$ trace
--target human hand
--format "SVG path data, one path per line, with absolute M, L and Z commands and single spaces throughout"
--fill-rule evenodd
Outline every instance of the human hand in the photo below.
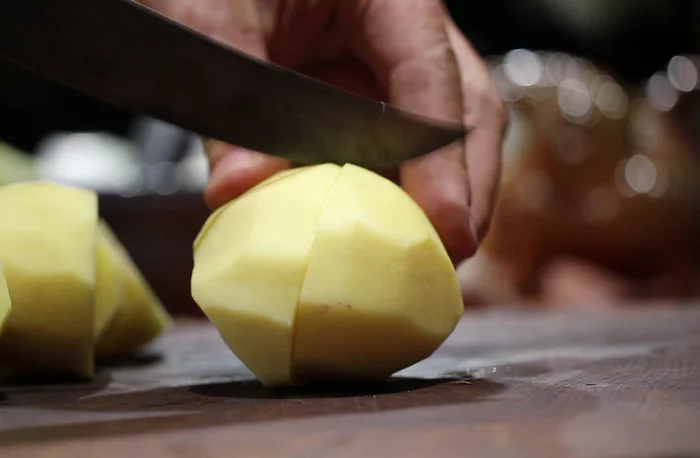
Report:
M 403 164 L 397 172 L 398 182 L 424 210 L 437 230 L 455 264 L 471 256 L 488 229 L 499 183 L 501 149 L 508 116 L 482 61 L 452 21 L 440 0 L 197 0 L 138 0 L 188 26 L 259 58 L 265 59 L 358 94 L 384 101 L 403 109 L 439 119 L 463 122 L 476 128 L 462 144 L 455 144 Z M 208 205 L 216 209 L 266 178 L 290 166 L 287 161 L 209 139 L 204 141 L 212 172 L 204 195 Z

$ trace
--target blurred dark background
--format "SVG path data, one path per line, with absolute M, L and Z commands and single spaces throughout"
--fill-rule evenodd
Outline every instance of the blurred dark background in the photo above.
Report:
M 699 2 L 692 0 L 496 0 L 482 1 L 448 0 L 447 4 L 456 21 L 482 55 L 498 55 L 517 48 L 561 51 L 590 59 L 626 82 L 639 82 L 663 67 L 675 54 L 695 53 L 700 43 L 700 34 L 697 30 L 700 13 Z M 126 136 L 130 131 L 133 119 L 131 113 L 119 110 L 43 80 L 0 61 L 0 108 L 2 115 L 0 138 L 30 153 L 48 132 L 67 130 L 105 130 Z
M 495 0 L 477 2 L 453 0 L 447 2 L 453 15 L 481 55 L 498 55 L 517 48 L 560 51 L 586 58 L 605 68 L 619 78 L 628 82 L 640 82 L 665 66 L 671 56 L 697 52 L 700 36 L 697 28 L 700 17 L 700 2 L 693 0 Z
M 478 51 L 486 58 L 513 116 L 506 149 L 507 157 L 518 157 L 504 177 L 504 188 L 491 233 L 477 257 L 460 268 L 467 305 L 514 302 L 603 304 L 642 299 L 698 297 L 700 275 L 698 198 L 696 158 L 700 135 L 700 106 L 698 98 L 700 2 L 689 0 L 448 0 L 450 12 Z M 101 210 L 168 308 L 175 313 L 197 312 L 189 294 L 192 241 L 208 213 L 200 194 L 206 180 L 206 161 L 196 140 L 188 133 L 104 104 L 0 61 L 0 183 L 39 176 L 94 187 L 101 193 Z M 552 77 L 555 66 L 570 68 L 561 75 Z

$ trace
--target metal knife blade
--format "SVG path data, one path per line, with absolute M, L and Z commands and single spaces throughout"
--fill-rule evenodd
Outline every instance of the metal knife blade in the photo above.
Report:
M 462 138 L 469 131 L 465 126 L 424 118 L 369 99 L 359 97 L 283 68 L 260 60 L 213 40 L 131 0 L 2 0 L 0 4 L 0 56 L 85 93 L 113 104 L 163 120 L 192 132 L 304 164 L 328 162 L 343 163 L 348 162 L 367 167 L 387 166 L 428 153 Z

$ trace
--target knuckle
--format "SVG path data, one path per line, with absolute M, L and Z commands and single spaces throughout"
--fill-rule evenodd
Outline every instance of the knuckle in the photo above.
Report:
M 492 126 L 500 131 L 505 131 L 510 121 L 510 117 L 507 105 L 501 98 L 496 90 L 492 86 L 489 79 L 488 84 L 482 85 L 480 89 L 473 90 L 471 94 L 468 93 L 466 98 L 467 110 L 467 115 L 471 122 L 481 125 L 487 125 Z
M 491 79 L 490 76 L 486 75 L 485 80 L 481 94 L 482 101 L 481 102 L 483 109 L 491 117 L 495 120 L 502 122 L 505 122 L 508 118 L 508 111 L 505 103 L 500 96 Z

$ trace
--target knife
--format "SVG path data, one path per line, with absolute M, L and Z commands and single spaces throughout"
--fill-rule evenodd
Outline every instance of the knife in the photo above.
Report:
M 370 99 L 358 96 L 241 52 L 184 26 L 132 0 L 1 0 L 0 5 L 0 56 L 44 76 L 115 105 L 165 121 L 189 131 L 302 164 L 350 162 L 368 168 L 394 165 L 438 149 L 464 137 L 469 130 L 466 126 L 425 118 Z

